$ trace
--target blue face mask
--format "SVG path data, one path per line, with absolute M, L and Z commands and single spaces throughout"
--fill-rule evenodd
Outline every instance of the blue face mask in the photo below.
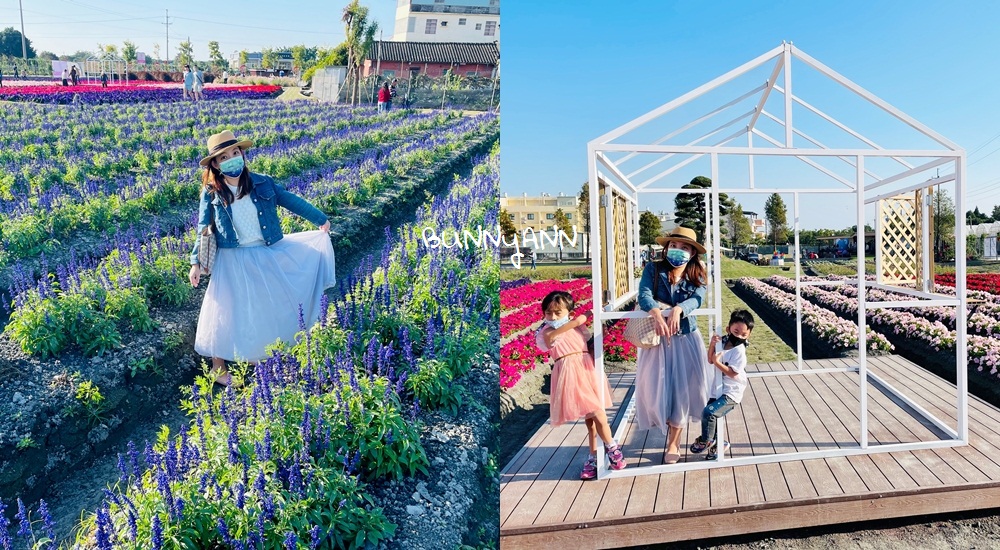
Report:
M 680 267 L 688 263 L 691 258 L 691 254 L 683 249 L 673 248 L 675 249 L 668 249 L 666 256 L 668 262 L 675 267 Z
M 238 177 L 243 171 L 245 165 L 242 155 L 225 160 L 219 164 L 220 171 L 225 175 L 231 177 Z
M 553 320 L 547 322 L 552 329 L 557 329 L 569 322 L 569 316 L 568 316 Z

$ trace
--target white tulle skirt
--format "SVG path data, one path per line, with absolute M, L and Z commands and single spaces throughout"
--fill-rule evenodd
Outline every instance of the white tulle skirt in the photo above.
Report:
M 194 346 L 197 353 L 209 357 L 218 357 L 232 361 L 256 361 L 265 359 L 264 349 L 278 339 L 291 343 L 299 329 L 299 309 L 301 305 L 306 326 L 310 326 L 319 318 L 321 297 L 324 291 L 335 284 L 335 258 L 329 235 L 321 230 L 286 235 L 274 245 L 219 249 L 201 309 Z
M 707 351 L 698 330 L 690 333 L 676 336 L 669 339 L 663 337 L 659 346 L 646 350 L 640 350 L 637 360 L 636 386 L 636 406 L 635 415 L 639 429 L 659 428 L 665 435 L 670 427 L 684 428 L 689 421 L 700 422 L 701 416 L 708 399 L 709 379 Z

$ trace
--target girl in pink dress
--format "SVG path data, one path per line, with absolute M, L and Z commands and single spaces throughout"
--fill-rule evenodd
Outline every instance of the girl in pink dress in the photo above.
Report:
M 549 352 L 554 364 L 551 372 L 550 421 L 554 426 L 584 418 L 587 426 L 590 454 L 580 475 L 581 479 L 591 479 L 597 476 L 596 457 L 596 439 L 599 435 L 604 442 L 611 469 L 621 470 L 626 466 L 621 450 L 613 438 L 604 408 L 612 407 L 610 384 L 602 372 L 598 372 L 587 347 L 590 332 L 585 328 L 586 318 L 583 314 L 570 321 L 570 313 L 576 305 L 571 295 L 563 291 L 555 291 L 548 294 L 541 302 L 546 321 L 536 334 L 536 343 L 541 350 Z

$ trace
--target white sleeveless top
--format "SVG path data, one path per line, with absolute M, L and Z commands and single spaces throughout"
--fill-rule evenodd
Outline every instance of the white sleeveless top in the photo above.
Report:
M 234 228 L 236 232 L 240 247 L 257 246 L 265 245 L 261 230 L 258 211 L 249 194 L 233 202 L 231 206 Z M 239 188 L 227 185 L 233 193 L 234 199 L 238 194 Z

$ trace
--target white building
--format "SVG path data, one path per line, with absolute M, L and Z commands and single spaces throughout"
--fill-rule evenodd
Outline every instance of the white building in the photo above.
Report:
M 499 41 L 499 0 L 397 0 L 396 20 L 392 40 L 412 42 L 490 42 Z

